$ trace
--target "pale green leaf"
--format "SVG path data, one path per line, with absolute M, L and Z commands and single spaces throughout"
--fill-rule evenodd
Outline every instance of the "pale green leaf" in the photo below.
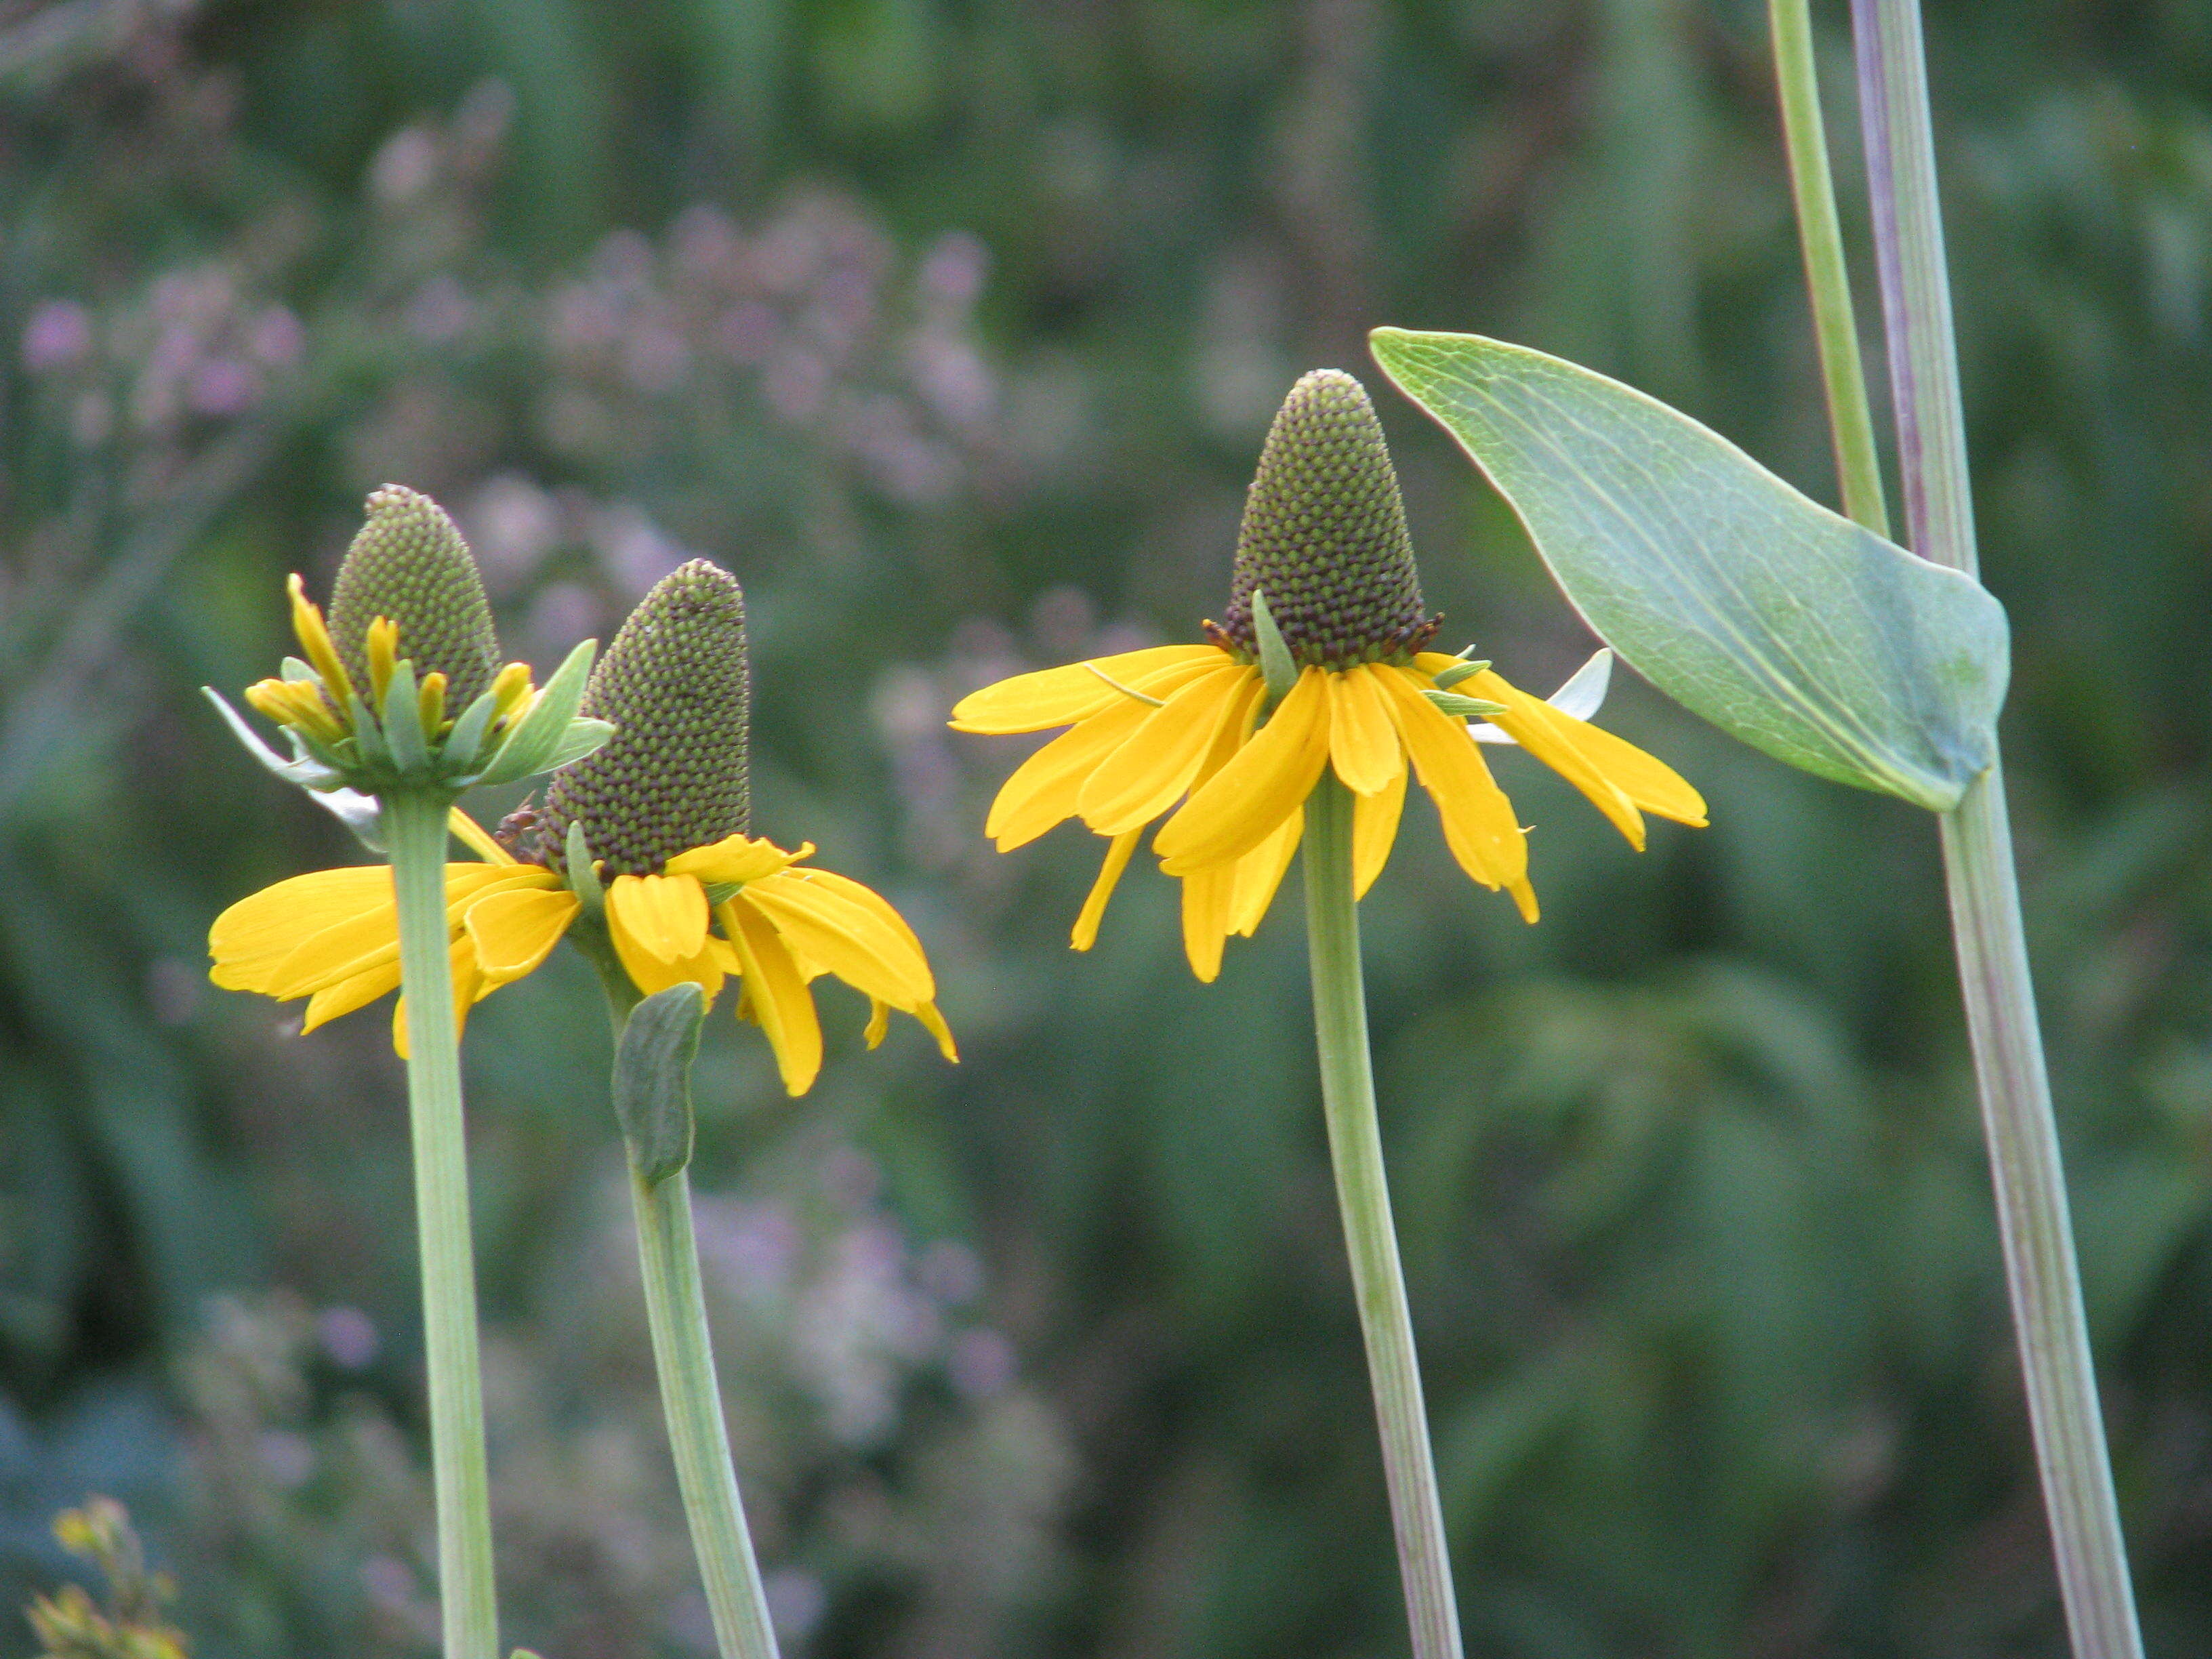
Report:
M 694 1123 L 689 1074 L 697 1049 L 707 1005 L 700 986 L 685 981 L 640 1000 L 627 1018 L 616 1055 L 611 1091 L 617 1114 L 629 1144 L 631 1160 L 647 1185 L 654 1185 L 684 1167 L 691 1154 Z
M 1778 758 L 1832 779 L 1947 811 L 1995 757 L 1995 723 L 2008 675 L 2008 624 L 2001 605 L 1970 577 L 1919 559 L 1804 496 L 1717 434 L 1634 389 L 1555 357 L 1480 337 L 1378 329 L 1371 341 L 1382 370 L 1459 441 L 1516 511 L 1562 589 L 1595 632 L 1653 684 L 1717 726 Z

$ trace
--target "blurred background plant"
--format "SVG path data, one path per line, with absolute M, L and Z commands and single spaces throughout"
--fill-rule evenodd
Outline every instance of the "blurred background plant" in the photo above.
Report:
M 1479 329 L 1572 356 L 1675 401 L 1824 499 L 1833 495 L 1765 53 L 1753 0 L 1159 0 L 973 7 L 933 0 L 63 1 L 0 12 L 0 1600 L 18 1606 L 73 1571 L 47 1523 L 94 1490 L 128 1501 L 202 1656 L 428 1652 L 428 1519 L 398 1075 L 377 1018 L 294 1040 L 296 1017 L 204 987 L 204 929 L 222 904 L 279 876 L 359 856 L 333 823 L 248 768 L 190 693 L 255 678 L 282 650 L 283 573 L 325 586 L 368 489 L 396 479 L 446 501 L 472 535 L 514 652 L 544 664 L 695 553 L 736 570 L 754 609 L 758 826 L 886 890 L 926 935 L 966 1061 L 951 1072 L 910 1032 L 860 1060 L 859 1007 L 836 1011 L 823 1085 L 790 1106 L 758 1042 L 716 1019 L 700 1068 L 702 1224 L 737 1451 L 787 1644 L 803 1656 L 1374 1654 L 1401 1615 L 1305 1039 L 1297 929 L 1271 925 L 1206 988 L 1176 971 L 1165 883 L 1133 876 L 1095 953 L 1072 958 L 1063 929 L 1095 860 L 1073 834 L 1000 860 L 978 830 L 1007 757 L 942 730 L 955 696 L 1006 672 L 1187 633 L 1223 603 L 1236 520 L 1264 422 L 1298 369 L 1362 366 L 1370 325 Z M 1463 891 L 1425 819 L 1366 908 L 1385 1113 L 1473 1649 L 1516 1656 L 2057 1654 L 2062 1638 L 2010 1354 L 1930 830 L 1919 813 L 1788 772 L 1626 685 L 1612 722 L 1698 782 L 1716 826 L 1631 858 L 1536 769 L 1504 761 L 1534 834 L 1542 927 Z M 2088 1285 L 2151 1650 L 2194 1652 L 2212 1602 L 2212 827 L 2203 787 L 2212 697 L 2212 21 L 2189 4 L 1936 3 L 1929 20 L 1988 571 L 2018 636 L 2007 743 Z M 562 1659 L 711 1651 L 658 1425 L 590 975 L 571 961 L 482 1009 L 469 1042 L 501 1560 L 512 1637 Z M 1432 602 L 1516 678 L 1563 678 L 1590 646 L 1504 513 L 1437 434 L 1387 403 Z

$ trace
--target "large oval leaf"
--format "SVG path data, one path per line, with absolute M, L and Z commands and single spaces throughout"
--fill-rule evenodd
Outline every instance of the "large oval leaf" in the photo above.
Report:
M 1996 756 L 1995 723 L 2008 675 L 2008 627 L 2001 605 L 1967 575 L 1922 560 L 1804 496 L 1713 431 L 1632 388 L 1555 357 L 1480 337 L 1378 329 L 1370 341 L 1382 370 L 1459 441 L 1516 513 L 1565 595 L 1602 639 L 1655 685 L 1713 723 L 1772 756 L 1826 777 L 1948 811 Z

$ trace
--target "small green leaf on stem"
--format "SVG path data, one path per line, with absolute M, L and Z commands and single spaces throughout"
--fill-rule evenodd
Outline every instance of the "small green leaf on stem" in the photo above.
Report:
M 701 987 L 685 981 L 644 999 L 629 1013 L 617 1053 L 612 1079 L 613 1102 L 635 1166 L 648 1187 L 655 1185 L 686 1166 L 692 1149 L 693 1115 L 689 1081 L 707 1008 Z

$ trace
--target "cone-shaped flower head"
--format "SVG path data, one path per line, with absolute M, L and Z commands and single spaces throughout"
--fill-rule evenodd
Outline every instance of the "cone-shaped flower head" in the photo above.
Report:
M 1251 595 L 1259 588 L 1296 664 L 1332 669 L 1380 661 L 1404 664 L 1425 645 L 1437 626 L 1425 609 L 1399 486 L 1375 410 L 1360 382 L 1339 370 L 1316 370 L 1297 380 L 1273 420 L 1249 491 L 1236 550 L 1231 600 L 1223 632 L 1248 655 L 1257 654 Z
M 496 642 L 483 590 L 469 550 L 445 512 L 425 495 L 389 484 L 368 496 L 366 522 L 341 564 L 327 620 L 295 572 L 287 584 L 301 657 L 286 659 L 282 673 L 246 688 L 247 703 L 284 729 L 294 755 L 283 760 L 211 690 L 207 694 L 250 753 L 273 774 L 315 793 L 374 846 L 374 803 L 356 798 L 425 787 L 458 793 L 475 785 L 508 782 L 565 764 L 592 750 L 611 728 L 578 714 L 596 642 L 580 643 L 541 690 L 526 663 L 497 665 Z
M 437 672 L 447 676 L 447 706 L 463 709 L 489 687 L 499 667 L 497 644 L 484 590 L 471 551 L 447 514 L 428 497 L 403 486 L 386 485 L 368 497 L 366 523 L 353 542 L 337 576 L 329 617 L 330 634 L 355 684 L 367 685 L 370 679 L 365 642 L 371 625 L 381 617 L 397 625 L 397 654 L 413 662 L 417 682 Z
M 583 712 L 614 723 L 617 733 L 598 753 L 558 773 L 549 790 L 545 811 L 557 847 L 572 821 L 581 825 L 587 844 L 608 876 L 657 874 L 672 856 L 745 833 L 749 826 L 747 738 L 750 693 L 743 597 L 736 579 L 708 561 L 694 560 L 663 578 L 627 620 L 590 678 Z

